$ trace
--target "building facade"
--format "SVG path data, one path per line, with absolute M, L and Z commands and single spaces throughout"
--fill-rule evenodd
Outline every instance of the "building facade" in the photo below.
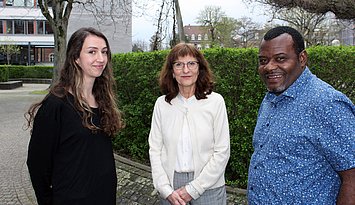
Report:
M 254 29 L 255 30 L 246 31 L 239 35 L 234 36 L 229 39 L 223 38 L 223 36 L 217 36 L 213 46 L 223 47 L 227 47 L 231 48 L 236 47 L 257 47 L 260 42 L 259 37 L 262 31 Z M 212 43 L 211 33 L 208 27 L 206 26 L 190 25 L 186 25 L 188 26 L 184 26 L 185 41 L 193 44 L 199 49 L 204 49 L 212 47 L 213 41 Z
M 25 65 L 41 63 L 49 63 L 53 62 L 54 56 L 53 52 L 54 42 L 53 32 L 49 24 L 41 13 L 40 9 L 35 7 L 34 6 L 33 2 L 21 0 L 6 1 L 0 0 L 0 45 L 13 45 L 19 47 L 19 53 L 11 56 L 10 64 L 20 64 Z M 0 64 L 6 64 L 8 56 L 5 53 L 0 53 Z
M 54 58 L 54 38 L 53 31 L 47 20 L 42 14 L 40 9 L 37 4 L 37 0 L 0 0 L 0 45 L 11 45 L 19 47 L 19 52 L 11 56 L 10 63 L 16 65 L 52 65 Z M 81 4 L 73 4 L 73 9 L 70 17 L 68 26 L 67 39 L 69 39 L 71 34 L 80 27 L 87 27 L 89 26 L 97 28 L 105 34 L 109 41 L 112 53 L 130 52 L 132 48 L 132 4 L 126 3 L 124 8 L 114 8 L 117 13 L 122 12 L 115 22 L 96 18 L 90 10 L 86 8 Z M 6 64 L 8 59 L 6 53 L 2 52 L 0 55 L 0 64 Z M 95 5 L 110 5 L 104 0 L 95 1 Z M 101 12 L 107 12 L 107 8 L 101 8 Z M 107 16 L 107 14 L 103 15 L 96 14 L 96 16 Z M 111 15 L 109 19 L 115 19 Z
M 83 27 L 93 27 L 103 32 L 108 39 L 112 53 L 124 53 L 132 51 L 132 0 L 122 0 L 118 1 L 106 0 L 81 0 L 90 3 L 82 4 L 74 4 L 69 21 L 67 35 L 68 33 L 68 39 L 78 28 Z
M 208 28 L 204 26 L 190 25 L 186 25 L 188 26 L 184 26 L 184 30 L 185 38 L 186 42 L 193 44 L 199 49 L 201 49 L 210 48 L 211 42 Z

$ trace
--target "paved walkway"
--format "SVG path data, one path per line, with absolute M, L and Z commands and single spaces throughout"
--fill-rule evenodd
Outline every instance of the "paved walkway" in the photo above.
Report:
M 22 130 L 25 123 L 23 115 L 31 104 L 38 101 L 43 98 L 43 95 L 32 94 L 31 91 L 38 90 L 43 90 L 49 87 L 47 84 L 23 84 L 23 87 L 12 90 L 0 90 L 0 205 L 33 205 L 37 204 L 35 198 L 34 192 L 32 188 L 28 173 L 27 167 L 25 163 L 27 156 L 27 148 L 29 140 L 29 130 Z M 151 178 L 149 167 L 129 160 L 125 158 L 115 155 L 118 180 L 117 193 L 117 204 L 122 205 L 149 205 L 158 204 L 158 197 L 154 191 Z M 228 204 L 232 204 L 237 205 L 242 204 L 246 204 L 245 199 L 244 191 L 237 189 L 231 189 L 227 186 L 228 198 Z

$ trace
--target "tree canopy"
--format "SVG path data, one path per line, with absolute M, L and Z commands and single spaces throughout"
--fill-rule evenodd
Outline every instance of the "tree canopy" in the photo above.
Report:
M 338 19 L 342 19 L 355 20 L 355 0 L 245 0 L 251 2 L 257 2 L 270 5 L 274 7 L 281 8 L 292 8 L 299 7 L 304 9 L 310 12 L 320 14 L 324 14 L 330 12 L 334 13 Z

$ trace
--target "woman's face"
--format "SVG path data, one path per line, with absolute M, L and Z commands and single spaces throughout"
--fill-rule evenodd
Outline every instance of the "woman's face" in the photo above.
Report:
M 191 56 L 183 56 L 185 57 L 180 57 L 174 62 L 173 63 L 173 75 L 177 82 L 178 82 L 179 90 L 194 90 L 196 85 L 196 83 L 199 73 L 199 63 L 196 58 L 195 58 Z
M 83 46 L 81 50 L 80 55 L 76 62 L 81 68 L 83 73 L 83 78 L 86 79 L 94 79 L 100 76 L 105 68 L 108 60 L 107 52 L 108 50 L 105 40 L 97 36 L 93 35 L 88 35 L 84 41 Z

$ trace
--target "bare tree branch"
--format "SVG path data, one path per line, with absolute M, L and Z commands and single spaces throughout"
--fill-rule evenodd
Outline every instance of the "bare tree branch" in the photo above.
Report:
M 129 25 L 131 22 L 131 15 L 126 15 L 131 13 L 131 0 L 102 0 L 98 1 L 92 0 L 38 0 L 38 5 L 42 13 L 48 21 L 52 28 L 54 37 L 54 66 L 52 82 L 55 83 L 57 80 L 59 71 L 63 67 L 65 59 L 65 55 L 67 39 L 67 32 L 69 21 L 69 19 L 73 9 L 73 4 L 77 4 L 80 9 L 85 8 L 92 13 L 95 19 L 98 24 L 98 28 L 100 28 L 100 23 L 111 26 L 112 24 L 118 30 L 115 23 L 120 23 L 124 25 Z M 81 12 L 85 12 L 82 9 Z
M 299 7 L 304 9 L 310 12 L 320 14 L 324 14 L 328 12 L 334 13 L 337 18 L 342 19 L 350 19 L 355 20 L 355 0 L 243 0 L 249 2 L 256 2 L 264 4 L 270 5 L 277 8 L 290 8 Z

